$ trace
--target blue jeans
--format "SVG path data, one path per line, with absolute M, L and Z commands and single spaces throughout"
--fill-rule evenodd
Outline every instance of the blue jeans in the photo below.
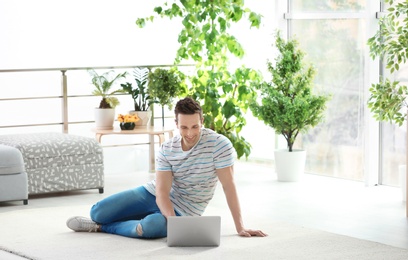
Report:
M 103 232 L 134 238 L 159 238 L 167 236 L 167 223 L 166 219 L 161 213 L 159 208 L 156 203 L 156 197 L 150 193 L 142 186 L 136 188 L 121 192 L 110 196 L 93 205 L 90 212 L 91 219 L 96 223 L 100 224 L 102 233 Z

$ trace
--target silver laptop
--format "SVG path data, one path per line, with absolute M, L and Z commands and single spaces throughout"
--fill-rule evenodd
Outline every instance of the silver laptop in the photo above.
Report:
M 193 246 L 197 247 L 218 246 L 220 245 L 221 217 L 219 216 L 175 216 L 167 218 L 167 245 L 171 247 L 182 247 Z

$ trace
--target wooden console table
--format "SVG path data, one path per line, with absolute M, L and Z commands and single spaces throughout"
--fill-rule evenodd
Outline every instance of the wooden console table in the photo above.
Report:
M 92 129 L 93 133 L 94 131 L 96 140 L 100 143 L 103 135 L 136 135 L 145 134 L 149 135 L 149 171 L 154 173 L 155 169 L 155 155 L 154 140 L 154 136 L 158 136 L 159 140 L 159 146 L 165 141 L 165 134 L 167 133 L 169 138 L 172 138 L 174 129 L 154 126 L 155 127 L 137 127 L 133 130 L 122 130 L 119 128 L 115 128 L 111 130 Z

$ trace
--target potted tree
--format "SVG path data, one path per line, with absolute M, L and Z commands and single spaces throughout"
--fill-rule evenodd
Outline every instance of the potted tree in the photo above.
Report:
M 173 105 L 173 100 L 175 97 L 179 97 L 183 95 L 188 91 L 184 82 L 184 74 L 179 71 L 175 66 L 169 69 L 157 68 L 149 73 L 148 80 L 148 92 L 153 100 L 152 102 L 160 104 L 162 107 L 162 114 L 163 126 L 164 124 L 164 106 L 168 106 L 171 110 Z
M 129 112 L 131 114 L 136 113 L 140 120 L 136 121 L 136 126 L 144 126 L 148 125 L 151 118 L 152 112 L 150 109 L 151 104 L 154 102 L 151 97 L 147 90 L 148 90 L 147 82 L 148 82 L 149 68 L 144 68 L 136 67 L 133 73 L 137 86 L 133 87 L 133 84 L 128 82 L 121 84 L 122 89 L 127 93 L 130 94 L 134 102 L 134 110 Z
M 113 78 L 111 75 L 115 72 L 112 70 L 108 71 L 100 75 L 93 69 L 89 69 L 88 72 L 92 78 L 92 83 L 95 87 L 95 89 L 92 93 L 93 95 L 98 96 L 102 98 L 100 102 L 99 107 L 95 108 L 95 121 L 97 129 L 113 129 L 113 124 L 115 116 L 115 108 L 120 102 L 114 95 L 119 93 L 123 93 L 123 89 L 111 90 L 111 89 L 114 84 L 121 79 L 126 77 L 127 72 L 117 74 Z
M 256 117 L 261 120 L 267 125 L 273 128 L 277 134 L 281 134 L 286 139 L 287 145 L 287 149 L 275 151 L 275 165 L 279 181 L 297 181 L 303 172 L 306 158 L 306 151 L 302 149 L 294 149 L 293 146 L 299 134 L 317 125 L 323 118 L 323 113 L 326 107 L 326 103 L 329 99 L 329 95 L 315 95 L 312 93 L 313 79 L 315 74 L 315 70 L 311 65 L 307 66 L 303 59 L 305 54 L 298 48 L 298 42 L 294 39 L 286 41 L 282 39 L 278 30 L 275 37 L 278 54 L 274 64 L 268 60 L 267 67 L 272 77 L 270 82 L 263 82 L 257 86 L 260 95 L 259 100 L 252 100 L 250 106 L 251 110 Z

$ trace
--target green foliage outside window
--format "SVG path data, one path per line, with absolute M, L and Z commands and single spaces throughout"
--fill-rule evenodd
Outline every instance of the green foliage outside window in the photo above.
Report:
M 400 64 L 405 64 L 408 57 L 408 2 L 404 1 L 400 2 L 391 0 L 385 0 L 389 5 L 385 16 L 381 17 L 379 21 L 380 28 L 373 37 L 368 40 L 368 44 L 370 48 L 370 54 L 373 59 L 379 57 L 385 62 L 387 70 L 391 73 L 397 72 L 400 68 Z M 374 118 L 380 121 L 386 121 L 393 122 L 401 126 L 407 117 L 407 104 L 406 100 L 408 87 L 406 85 L 402 85 L 399 81 L 395 81 L 389 78 L 382 78 L 378 84 L 372 84 L 370 89 L 371 95 L 368 102 L 368 106 L 374 114 Z

